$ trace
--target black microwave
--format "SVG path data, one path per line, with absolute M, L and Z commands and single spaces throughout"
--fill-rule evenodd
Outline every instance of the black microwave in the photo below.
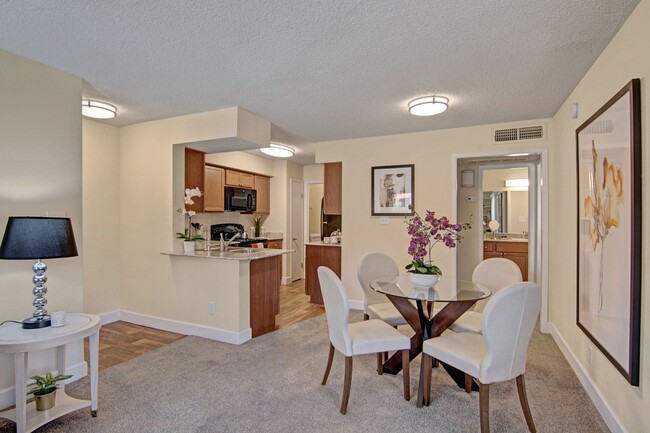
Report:
M 256 211 L 256 191 L 257 190 L 233 187 L 225 187 L 225 211 Z

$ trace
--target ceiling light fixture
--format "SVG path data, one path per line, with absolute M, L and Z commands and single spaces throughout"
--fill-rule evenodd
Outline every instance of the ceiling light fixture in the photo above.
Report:
M 418 116 L 431 116 L 439 114 L 445 111 L 448 107 L 449 98 L 441 96 L 428 96 L 415 99 L 409 102 L 408 106 L 410 114 Z
M 269 147 L 264 148 L 260 148 L 260 152 L 261 151 L 266 154 L 271 156 L 283 158 L 287 158 L 293 156 L 295 152 L 293 148 L 285 145 L 274 143 L 270 143 Z
M 101 119 L 108 119 L 116 117 L 117 110 L 115 106 L 105 103 L 97 101 L 86 99 L 82 99 L 82 115 L 87 117 Z

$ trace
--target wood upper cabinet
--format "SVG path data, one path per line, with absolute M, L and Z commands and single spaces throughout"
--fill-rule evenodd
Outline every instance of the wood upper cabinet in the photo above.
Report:
M 219 167 L 209 165 L 205 165 L 205 175 L 204 208 L 205 212 L 224 212 L 225 207 L 224 204 L 224 192 L 225 170 Z
M 342 215 L 342 165 L 341 161 L 336 163 L 324 163 L 324 198 L 323 213 L 329 215 Z
M 185 164 L 184 183 L 186 189 L 192 189 L 198 187 L 203 193 L 205 188 L 204 176 L 205 158 L 205 152 L 185 147 Z M 188 210 L 192 210 L 198 213 L 204 211 L 204 197 L 193 197 L 194 204 L 186 207 Z
M 483 259 L 494 258 L 505 258 L 511 260 L 519 267 L 522 274 L 523 281 L 528 281 L 528 242 L 520 242 L 488 241 L 484 241 L 484 250 Z
M 253 189 L 255 185 L 254 175 L 251 173 L 242 172 L 230 169 L 226 169 L 225 178 L 225 184 L 229 186 L 234 186 L 244 188 L 248 188 Z
M 254 175 L 254 188 L 257 192 L 256 213 L 263 213 L 270 214 L 270 178 L 265 176 Z

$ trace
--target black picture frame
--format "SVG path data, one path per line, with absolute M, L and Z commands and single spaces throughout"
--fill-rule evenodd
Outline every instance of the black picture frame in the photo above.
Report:
M 641 113 L 640 79 L 633 79 L 576 130 L 577 200 L 577 325 L 632 385 L 639 386 L 640 361 L 642 244 Z
M 371 216 L 404 216 L 413 215 L 414 201 L 414 164 L 402 165 L 379 166 L 371 168 Z

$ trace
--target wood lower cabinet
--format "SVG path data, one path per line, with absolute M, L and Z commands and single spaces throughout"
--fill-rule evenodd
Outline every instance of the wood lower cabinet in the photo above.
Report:
M 250 324 L 253 338 L 272 331 L 275 329 L 275 316 L 279 310 L 279 292 L 281 276 L 280 268 L 281 256 L 276 256 L 255 260 L 250 260 Z
M 205 212 L 224 212 L 225 207 L 224 204 L 224 187 L 225 171 L 223 168 L 207 165 L 205 167 L 205 188 L 203 200 L 204 200 L 204 208 Z
M 254 175 L 254 182 L 255 186 L 254 188 L 257 192 L 256 213 L 261 213 L 270 214 L 270 178 L 265 176 Z
M 276 239 L 274 240 L 269 240 L 267 244 L 267 248 L 272 249 L 282 249 L 283 247 L 283 240 L 281 239 Z M 282 266 L 283 256 L 280 256 L 279 265 L 280 278 L 281 276 L 282 278 Z M 277 312 L 278 314 L 279 312 L 279 307 Z
M 234 186 L 244 188 L 248 188 L 253 189 L 255 184 L 254 176 L 252 173 L 242 172 L 230 169 L 226 169 L 225 178 L 225 184 L 229 186 Z
M 319 283 L 317 271 L 319 266 L 325 266 L 331 269 L 337 276 L 341 277 L 341 247 L 335 246 L 308 245 L 306 247 L 305 287 L 305 293 L 310 296 L 310 303 L 323 304 L 323 300 Z
M 342 215 L 342 165 L 341 161 L 336 163 L 324 163 L 324 193 L 323 208 L 324 214 L 331 215 Z
M 484 249 L 483 259 L 494 258 L 505 258 L 510 260 L 517 264 L 521 271 L 523 280 L 528 282 L 528 242 L 498 241 L 486 241 L 485 239 L 483 243 Z

